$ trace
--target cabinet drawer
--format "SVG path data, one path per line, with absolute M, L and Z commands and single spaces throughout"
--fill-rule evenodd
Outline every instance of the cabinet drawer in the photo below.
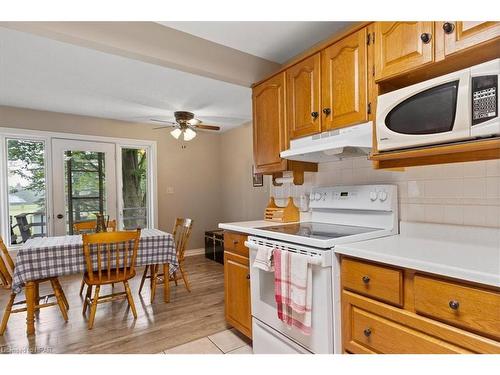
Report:
M 491 291 L 484 290 L 451 282 L 439 280 L 421 275 L 416 275 L 414 280 L 415 300 L 415 310 L 420 314 L 429 316 L 463 328 L 472 330 L 500 340 L 500 293 Z
M 232 252 L 241 255 L 245 257 L 249 257 L 249 252 L 248 248 L 243 244 L 247 239 L 247 235 L 237 233 L 233 232 L 224 232 L 224 250 Z
M 466 350 L 441 340 L 432 337 L 381 317 L 353 306 L 352 311 L 352 327 L 351 340 L 365 348 L 369 352 L 393 354 L 426 354 L 430 353 L 437 354 L 470 353 Z
M 403 306 L 403 272 L 400 270 L 346 258 L 343 258 L 341 265 L 342 281 L 343 287 L 371 297 L 377 299 L 399 306 Z

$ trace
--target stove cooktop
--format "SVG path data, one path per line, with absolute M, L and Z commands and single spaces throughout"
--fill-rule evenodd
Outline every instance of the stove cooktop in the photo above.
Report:
M 377 231 L 381 229 L 364 227 L 333 224 L 317 222 L 300 222 L 302 223 L 283 224 L 272 226 L 257 228 L 264 231 L 268 231 L 308 238 L 323 240 L 327 240 Z

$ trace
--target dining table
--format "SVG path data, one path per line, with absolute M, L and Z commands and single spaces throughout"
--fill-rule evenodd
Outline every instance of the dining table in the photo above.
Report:
M 19 250 L 16 257 L 12 287 L 13 292 L 17 294 L 25 290 L 27 314 L 27 335 L 35 335 L 35 312 L 37 293 L 36 280 L 45 279 L 51 277 L 57 277 L 80 273 L 83 274 L 86 270 L 82 238 L 81 234 L 51 237 L 40 237 L 29 239 Z M 175 242 L 173 235 L 158 229 L 142 229 L 138 246 L 136 266 L 158 265 L 163 264 L 167 266 L 170 275 L 178 269 L 179 265 L 176 253 Z M 164 301 L 169 303 L 169 283 L 166 281 L 164 291 Z

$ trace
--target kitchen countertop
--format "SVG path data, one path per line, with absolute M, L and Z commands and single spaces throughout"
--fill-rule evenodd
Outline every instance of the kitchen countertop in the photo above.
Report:
M 500 228 L 475 227 L 455 225 L 401 222 L 399 235 L 388 236 L 376 239 L 336 245 L 334 249 L 335 253 L 345 255 L 434 274 L 493 286 L 500 287 Z M 257 228 L 276 225 L 278 223 L 261 220 L 219 224 L 219 228 L 253 235 L 262 234 Z
M 400 235 L 384 237 L 377 239 L 339 245 L 334 248 L 336 253 L 407 268 L 425 272 L 493 286 L 500 287 L 500 228 L 475 227 L 422 223 L 416 223 L 400 222 Z
M 279 225 L 284 223 L 266 221 L 262 220 L 257 220 L 253 221 L 238 222 L 226 223 L 220 223 L 219 228 L 232 231 L 253 235 L 257 235 L 259 232 L 257 228 Z M 290 223 L 285 223 L 288 224 Z

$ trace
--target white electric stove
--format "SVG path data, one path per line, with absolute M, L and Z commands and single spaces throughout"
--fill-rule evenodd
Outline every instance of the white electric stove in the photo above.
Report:
M 342 186 L 313 189 L 310 200 L 311 221 L 253 228 L 246 244 L 250 250 L 250 265 L 252 265 L 259 246 L 269 247 L 301 254 L 308 257 L 313 272 L 312 334 L 307 336 L 297 330 L 286 327 L 277 317 L 274 295 L 274 273 L 250 267 L 253 339 L 253 349 L 255 354 L 282 353 L 341 353 L 340 330 L 340 268 L 338 260 L 334 253 L 335 245 L 383 237 L 398 234 L 398 220 L 397 187 L 393 185 L 361 185 L 357 186 Z

